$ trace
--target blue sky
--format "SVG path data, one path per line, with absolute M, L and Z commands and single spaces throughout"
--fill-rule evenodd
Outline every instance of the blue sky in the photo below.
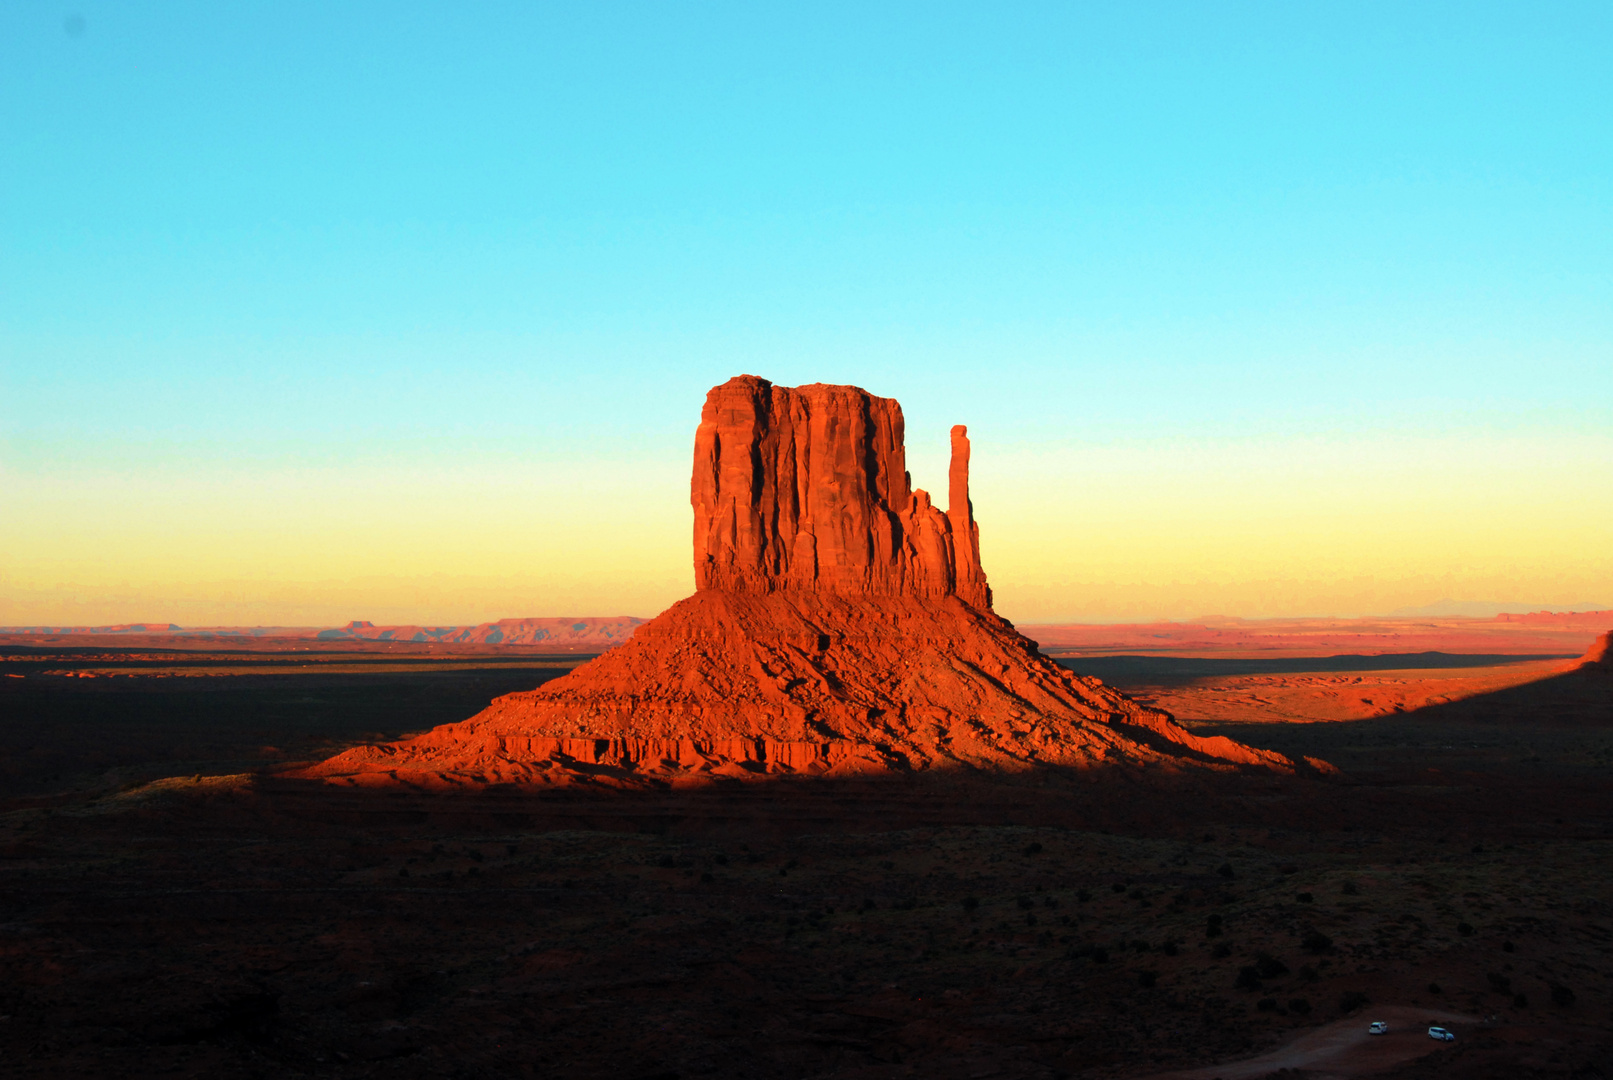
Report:
M 578 530 L 621 528 L 600 506 L 637 499 L 655 507 L 641 542 L 673 552 L 630 602 L 646 610 L 686 590 L 686 491 L 649 490 L 643 477 L 682 470 L 704 389 L 743 370 L 783 382 L 854 382 L 904 402 L 918 482 L 938 486 L 946 426 L 967 420 L 980 457 L 1047 471 L 1054 498 L 1079 507 L 1083 462 L 1138 447 L 1166 489 L 1184 478 L 1169 458 L 1277 462 L 1393 442 L 1404 454 L 1367 472 L 1415 506 L 1418 486 L 1452 482 L 1447 461 L 1507 441 L 1566 485 L 1550 507 L 1599 527 L 1613 515 L 1602 456 L 1613 415 L 1613 9 L 1605 5 L 1361 4 L 757 5 L 71 4 L 15 0 L 0 10 L 0 395 L 0 539 L 14 619 L 71 611 L 156 619 L 174 581 L 43 550 L 39 527 L 118 538 L 100 484 L 164 493 L 214 484 L 294 490 L 307 469 L 357 485 L 412 470 L 505 470 L 512 491 L 569 470 L 598 478 L 565 507 Z M 1517 589 L 1542 602 L 1583 598 L 1613 565 L 1590 562 L 1559 583 L 1502 544 L 1436 587 L 1385 543 L 1350 574 L 1405 582 L 1404 606 L 1433 601 L 1426 589 Z M 998 573 L 1070 559 L 1070 590 L 1034 607 L 1037 617 L 1124 615 L 1083 600 L 1079 513 L 1038 517 L 1046 550 Z M 426 566 L 498 580 L 493 556 L 439 547 L 351 603 L 383 604 Z M 983 465 L 982 526 L 1019 537 L 1031 528 L 1031 498 Z M 1486 495 L 1471 474 L 1452 529 L 1490 513 L 1540 512 L 1522 476 Z M 202 534 L 239 509 L 199 495 L 125 544 L 139 550 L 167 530 Z M 323 559 L 313 524 L 302 556 L 274 571 L 281 584 L 352 578 L 353 568 Z M 1106 592 L 1197 574 L 1186 554 L 1163 566 L 1115 564 Z M 1196 580 L 1236 607 L 1239 569 L 1207 566 Z M 375 518 L 382 533 L 435 511 L 407 499 Z M 484 613 L 432 600 L 418 617 Z M 220 555 L 213 581 L 250 580 Z M 545 606 L 537 577 L 521 602 Z

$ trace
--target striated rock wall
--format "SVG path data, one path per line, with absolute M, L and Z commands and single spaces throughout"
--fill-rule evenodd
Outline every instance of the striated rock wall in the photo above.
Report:
M 979 560 L 978 535 L 968 497 L 969 444 L 964 426 L 953 428 L 948 511 L 933 506 L 926 491 L 912 489 L 905 459 L 903 415 L 897 402 L 853 387 L 817 384 L 794 388 L 779 387 L 755 376 L 739 376 L 709 391 L 696 435 L 691 500 L 694 510 L 694 549 L 697 586 L 702 590 L 761 593 L 785 590 L 937 598 L 954 594 L 975 608 L 990 609 L 990 592 Z

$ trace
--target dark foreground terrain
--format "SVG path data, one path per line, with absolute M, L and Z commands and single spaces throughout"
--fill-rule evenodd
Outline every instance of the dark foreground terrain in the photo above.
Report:
M 1246 775 L 1031 774 L 852 781 L 790 780 L 629 795 L 581 790 L 434 795 L 333 791 L 273 775 L 283 765 L 468 716 L 495 694 L 532 686 L 577 658 L 362 650 L 309 656 L 6 649 L 0 684 L 0 1052 L 6 1076 L 892 1077 L 1149 1076 L 1211 1065 L 1203 1075 L 1494 1077 L 1613 1075 L 1613 679 L 1532 673 L 1464 699 L 1402 690 L 1440 665 L 1388 670 L 1318 661 L 1328 720 L 1274 723 L 1218 705 L 1229 694 L 1297 710 L 1311 675 L 1282 660 L 1286 698 L 1255 682 L 1269 673 L 1145 663 L 1103 674 L 1208 730 L 1341 766 L 1329 782 Z M 1406 712 L 1338 711 L 1339 687 L 1358 677 L 1397 685 Z M 1391 1042 L 1333 1042 L 1381 1015 L 1398 1025 Z M 1415 1032 L 1437 1019 L 1459 1035 L 1440 1045 Z

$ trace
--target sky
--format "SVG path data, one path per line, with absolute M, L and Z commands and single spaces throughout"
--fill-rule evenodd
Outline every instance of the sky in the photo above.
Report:
M 1003 615 L 1024 622 L 1374 614 L 1450 601 L 1529 609 L 1613 606 L 1613 7 L 1600 3 L 809 3 L 70 3 L 12 0 L 0 7 L 0 626 L 168 620 L 185 625 L 441 624 L 548 615 L 652 615 L 693 590 L 687 476 L 704 391 L 742 371 L 781 383 L 850 382 L 903 403 L 914 483 L 944 495 L 948 428 L 968 423 L 983 560 Z

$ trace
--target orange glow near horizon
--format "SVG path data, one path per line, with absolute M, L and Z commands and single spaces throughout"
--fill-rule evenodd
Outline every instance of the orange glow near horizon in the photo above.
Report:
M 1253 616 L 1376 614 L 1444 599 L 1517 601 L 1536 607 L 1613 606 L 1612 500 L 1586 494 L 1613 491 L 1613 439 L 1470 439 L 1173 443 L 1035 450 L 993 445 L 991 432 L 971 427 L 975 442 L 974 500 L 985 564 L 1001 613 L 1018 622 L 1143 620 L 1212 614 Z M 142 621 L 203 625 L 332 625 L 363 618 L 379 623 L 464 624 L 521 616 L 653 615 L 692 591 L 686 461 L 598 461 L 555 470 L 521 462 L 461 469 L 347 467 L 168 474 L 5 474 L 0 533 L 0 625 L 97 625 Z M 914 484 L 935 491 L 943 477 L 928 460 L 914 462 Z

